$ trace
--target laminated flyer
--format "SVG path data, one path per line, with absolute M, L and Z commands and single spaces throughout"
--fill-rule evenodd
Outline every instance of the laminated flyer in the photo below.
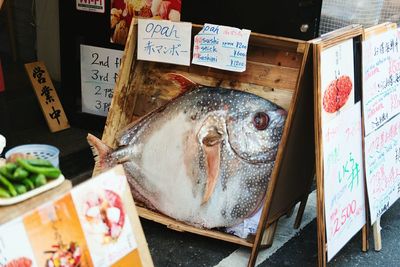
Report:
M 132 214 L 135 209 L 129 187 L 122 167 L 119 166 L 98 176 L 78 186 L 56 200 L 45 204 L 25 215 L 0 226 L 0 266 L 44 266 L 48 267 L 55 266 L 72 267 L 99 266 L 145 266 L 144 261 L 149 254 L 139 252 L 137 229 L 140 228 L 140 234 L 143 235 L 140 224 L 135 226 L 132 221 L 133 216 L 137 216 L 136 211 Z M 135 224 L 140 221 L 135 220 Z M 148 252 L 148 247 L 144 249 Z

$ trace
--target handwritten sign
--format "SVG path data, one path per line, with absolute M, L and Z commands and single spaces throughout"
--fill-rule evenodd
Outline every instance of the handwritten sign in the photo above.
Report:
M 10 222 L 0 226 L 0 266 L 56 266 L 60 262 L 66 261 L 72 266 L 153 266 L 152 262 L 140 223 L 125 175 L 120 165 L 80 185 L 53 201 L 46 203 L 38 208 Z
M 138 21 L 138 59 L 152 61 L 170 63 L 189 66 L 190 64 L 191 29 L 192 28 L 191 23 L 185 22 L 174 22 L 166 20 L 140 19 Z
M 374 130 L 380 127 L 394 116 L 400 112 L 400 46 L 398 32 L 396 28 L 381 33 L 375 34 L 363 41 L 362 63 L 363 79 L 363 105 L 364 115 L 365 135 L 369 135 Z
M 248 46 L 248 42 L 251 31 L 249 30 L 211 24 L 205 24 L 200 32 L 196 35 L 194 39 L 193 56 L 192 63 L 216 68 L 238 72 L 242 72 L 246 70 L 246 63 Z
M 85 11 L 97 13 L 104 13 L 105 11 L 105 0 L 76 0 L 76 9 L 81 11 Z
M 354 71 L 353 38 L 326 49 L 321 54 L 321 100 L 320 98 L 322 129 L 323 173 L 324 202 L 328 261 L 366 224 L 363 171 L 361 102 L 355 103 L 355 90 L 361 90 L 354 87 Z
M 113 95 L 115 84 L 118 78 L 118 74 L 121 62 L 123 51 L 85 45 L 81 45 L 80 49 L 81 61 L 81 83 L 82 105 L 82 112 L 103 116 L 107 116 Z
M 324 147 L 324 177 L 325 199 L 325 216 L 327 233 L 328 255 L 329 261 L 366 223 L 365 213 L 364 186 L 362 161 L 361 120 L 361 104 L 359 102 L 350 108 L 342 112 L 342 114 L 331 120 L 323 129 Z
M 48 72 L 43 62 L 35 62 L 31 63 L 25 64 L 25 68 L 30 80 L 36 95 L 40 103 L 41 108 L 51 132 L 55 132 L 63 130 L 69 128 L 69 123 L 56 91 L 54 87 Z

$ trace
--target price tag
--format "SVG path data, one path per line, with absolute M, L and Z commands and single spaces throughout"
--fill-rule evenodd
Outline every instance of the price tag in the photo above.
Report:
M 189 66 L 190 62 L 191 29 L 192 28 L 191 23 L 183 22 L 175 22 L 164 20 L 140 19 L 138 21 L 138 59 L 152 61 L 170 63 Z
M 110 107 L 114 89 L 114 86 L 117 80 L 122 57 L 123 51 L 119 50 L 109 49 L 85 45 L 81 45 L 81 82 L 82 104 L 82 112 L 103 116 L 107 116 Z
M 194 41 L 193 56 L 192 63 L 216 68 L 238 72 L 242 72 L 246 70 L 246 61 L 247 57 L 248 41 L 251 31 L 243 29 L 243 30 L 236 28 L 211 24 L 205 24 L 202 30 L 195 36 Z

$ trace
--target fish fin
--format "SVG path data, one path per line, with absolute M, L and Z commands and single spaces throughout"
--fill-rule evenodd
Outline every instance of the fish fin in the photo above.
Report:
M 203 143 L 203 147 L 205 154 L 206 162 L 206 166 L 207 180 L 202 202 L 202 205 L 206 203 L 210 198 L 214 191 L 217 181 L 219 175 L 221 158 L 221 149 L 222 135 L 217 132 L 211 132 L 204 137 L 202 141 Z
M 93 153 L 96 164 L 101 168 L 99 169 L 107 169 L 113 166 L 110 163 L 109 156 L 111 152 L 112 149 L 101 141 L 100 139 L 93 135 L 89 133 L 87 137 L 87 140 Z
M 175 73 L 166 73 L 165 76 L 170 80 L 179 86 L 180 88 L 181 93 L 192 90 L 194 88 L 198 87 L 198 84 L 194 82 L 188 78 L 181 74 Z

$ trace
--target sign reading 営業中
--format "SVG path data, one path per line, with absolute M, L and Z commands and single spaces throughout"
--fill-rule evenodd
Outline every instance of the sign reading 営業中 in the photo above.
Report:
M 205 24 L 202 29 L 194 38 L 193 56 L 192 63 L 194 64 L 207 66 L 225 70 L 228 70 L 238 72 L 242 72 L 246 70 L 246 63 L 248 46 L 248 42 L 251 31 L 249 30 L 211 24 Z
M 104 13 L 105 11 L 105 0 L 76 0 L 76 9 L 81 11 L 85 11 L 99 13 Z
M 174 22 L 166 20 L 140 19 L 138 21 L 138 40 L 137 59 L 142 60 L 169 63 L 190 66 L 190 61 L 191 29 L 193 24 L 186 22 Z
M 107 116 L 113 95 L 114 87 L 118 77 L 119 69 L 121 65 L 123 51 L 85 45 L 80 45 L 81 65 L 81 84 L 82 106 L 82 112 L 103 116 Z
M 328 261 L 365 225 L 366 221 L 365 213 L 362 144 L 362 138 L 361 103 L 355 99 L 355 91 L 360 89 L 355 87 L 354 71 L 353 38 L 328 48 L 321 52 L 321 97 L 320 101 L 321 105 L 323 166 L 324 202 Z

